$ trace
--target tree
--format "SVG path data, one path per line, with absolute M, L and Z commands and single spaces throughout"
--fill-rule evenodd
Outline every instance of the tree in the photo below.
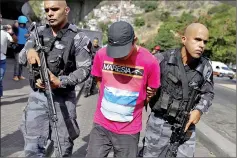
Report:
M 44 17 L 44 13 L 42 9 L 43 3 L 43 1 L 29 1 L 30 7 L 31 5 L 33 12 L 34 10 L 35 16 L 31 17 L 30 17 L 32 21 L 39 21 L 43 19 Z
M 209 38 L 204 55 L 209 57 L 213 60 L 221 61 L 227 64 L 231 62 L 235 65 L 236 61 L 236 8 L 227 4 L 223 4 L 210 9 L 207 14 L 201 14 L 199 18 L 196 17 L 190 14 L 185 12 L 179 17 L 168 16 L 168 13 L 163 13 L 162 17 L 164 22 L 161 26 L 157 34 L 149 41 L 145 43 L 147 48 L 152 49 L 156 45 L 160 45 L 162 50 L 174 48 L 180 46 L 180 39 L 179 35 L 183 34 L 186 27 L 193 22 L 198 22 L 204 24 L 209 30 Z
M 98 26 L 101 30 L 103 34 L 103 42 L 102 40 L 103 45 L 107 44 L 108 40 L 107 42 L 108 36 L 108 30 L 109 26 L 113 23 L 110 21 L 106 22 L 100 22 L 99 21 Z
M 160 45 L 162 50 L 172 49 L 180 46 L 180 35 L 182 35 L 186 26 L 196 20 L 196 17 L 184 12 L 180 17 L 171 17 L 169 16 L 169 12 L 166 12 L 162 14 L 164 15 L 162 16 L 166 17 L 166 20 L 163 25 L 161 25 L 160 29 L 159 29 L 157 34 L 153 40 L 146 43 L 147 48 L 152 48 L 156 45 Z
M 229 8 L 230 10 L 230 6 L 226 4 L 223 4 L 219 6 L 215 6 L 208 10 L 208 14 L 211 15 L 217 13 L 222 13 L 228 10 Z
M 153 1 L 135 1 L 134 3 L 135 5 L 140 7 L 141 8 L 145 10 L 145 12 L 150 12 L 156 9 L 157 7 L 157 2 Z
M 150 12 L 156 9 L 157 7 L 157 3 L 152 1 L 150 2 L 145 3 L 144 7 L 145 11 L 146 12 Z
M 135 18 L 134 24 L 136 27 L 140 27 L 145 25 L 145 20 L 143 18 L 139 17 L 137 18 Z
M 223 61 L 221 62 L 228 63 L 236 63 L 236 25 L 235 27 L 236 21 L 236 8 L 228 5 L 220 5 L 220 6 L 210 9 L 209 16 L 211 16 L 211 20 L 203 18 L 203 22 L 208 26 L 210 35 L 208 44 L 207 45 L 207 50 L 210 50 L 211 54 L 210 56 L 212 60 Z M 226 11 L 222 12 L 220 12 L 224 10 Z
M 145 44 L 147 48 L 152 49 L 155 45 L 159 45 L 161 48 L 161 50 L 165 50 L 174 48 L 178 46 L 179 46 L 179 37 L 176 37 L 174 33 L 175 31 L 173 30 L 177 30 L 177 23 L 170 22 L 166 22 L 168 23 L 163 24 L 158 31 L 157 35 L 155 36 L 154 40 L 150 41 Z
M 160 20 L 163 21 L 168 21 L 168 20 L 170 16 L 170 12 L 166 11 L 167 12 L 163 12 L 160 16 Z

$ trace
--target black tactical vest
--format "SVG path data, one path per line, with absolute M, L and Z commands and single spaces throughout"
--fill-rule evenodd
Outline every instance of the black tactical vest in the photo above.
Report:
M 55 38 L 52 34 L 51 28 L 48 26 L 41 26 L 38 28 L 40 40 L 43 47 L 44 45 L 44 49 L 46 61 L 47 66 L 52 73 L 56 76 L 64 75 L 68 75 L 72 72 L 76 70 L 75 51 L 74 42 L 74 38 L 79 31 L 75 25 L 71 25 L 67 24 L 63 29 L 58 32 L 56 37 Z M 35 84 L 38 77 L 39 79 L 39 73 L 37 72 L 34 73 L 30 72 L 30 76 L 29 79 L 31 88 L 35 91 L 39 89 L 35 86 Z M 74 90 L 75 86 L 67 86 L 67 88 L 60 89 L 60 88 L 53 90 L 54 93 L 60 93 L 58 94 L 68 93 L 68 91 L 70 91 Z
M 47 63 L 47 66 L 52 73 L 56 76 L 63 75 L 67 75 L 75 70 L 76 70 L 75 55 L 73 54 L 74 52 L 74 38 L 78 32 L 79 31 L 76 26 L 72 25 L 66 25 L 68 26 L 64 28 L 58 32 L 56 37 L 53 37 L 51 32 L 51 28 L 47 27 L 39 33 L 40 35 L 43 39 L 43 44 L 46 48 L 45 51 L 45 55 Z
M 182 62 L 180 57 L 180 60 L 177 53 L 181 53 L 179 49 L 177 49 L 170 52 L 165 53 L 163 56 L 164 56 L 163 60 L 160 64 L 161 74 L 161 86 L 158 90 L 155 96 L 153 97 L 149 103 L 150 107 L 151 107 L 152 111 L 167 115 L 175 118 L 177 113 L 180 108 L 181 103 L 184 101 L 183 97 L 182 76 L 183 75 L 181 70 L 180 70 L 178 62 Z M 208 60 L 204 59 L 206 58 L 201 57 L 201 59 L 195 62 L 194 61 L 193 69 L 188 70 L 187 77 L 186 75 L 188 82 L 188 90 L 189 96 L 191 91 L 194 86 L 201 87 L 204 81 L 203 72 L 204 74 L 204 68 Z

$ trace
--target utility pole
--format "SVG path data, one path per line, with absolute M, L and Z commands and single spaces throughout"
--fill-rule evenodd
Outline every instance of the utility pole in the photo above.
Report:
M 120 22 L 122 11 L 122 0 L 121 0 L 120 5 L 120 11 L 119 16 L 119 20 Z

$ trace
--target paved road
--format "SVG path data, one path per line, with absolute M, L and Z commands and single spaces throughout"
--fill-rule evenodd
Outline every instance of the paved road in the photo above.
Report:
M 3 103 L 1 106 L 1 113 L 2 111 L 1 118 L 1 156 L 8 157 L 20 157 L 24 156 L 23 151 L 24 143 L 22 135 L 18 129 L 18 128 L 22 114 L 23 109 L 26 104 L 26 99 L 28 95 L 27 92 L 30 90 L 29 87 L 24 87 L 18 91 L 16 95 L 14 90 L 6 91 L 5 94 L 6 98 L 3 99 Z M 81 134 L 79 138 L 75 140 L 75 145 L 73 153 L 73 156 L 78 157 L 84 157 L 86 153 L 87 144 L 90 132 L 92 125 L 93 114 L 95 110 L 95 108 L 97 97 L 98 96 L 94 95 L 89 98 L 81 98 L 77 106 L 77 112 L 79 125 L 81 130 Z M 197 142 L 196 153 L 195 157 L 214 157 L 214 155 L 198 141 Z M 145 122 L 147 118 L 148 113 L 144 111 L 143 120 L 144 124 L 143 130 L 145 127 Z M 141 140 L 144 135 L 144 129 L 141 133 Z M 139 145 L 141 148 L 141 141 Z
M 24 141 L 22 135 L 18 129 L 21 119 L 22 115 L 22 111 L 25 107 L 30 89 L 29 85 L 27 80 L 16 82 L 12 80 L 13 60 L 8 60 L 7 70 L 6 75 L 4 79 L 4 96 L 1 102 L 1 156 L 8 157 L 15 157 L 24 156 L 22 151 L 24 146 Z M 77 105 L 77 110 L 78 120 L 81 130 L 81 134 L 79 138 L 75 140 L 75 145 L 73 153 L 73 156 L 80 157 L 85 156 L 87 146 L 88 138 L 92 125 L 93 114 L 96 106 L 97 96 L 95 95 L 88 98 L 84 98 L 82 97 L 79 101 Z M 197 140 L 196 152 L 195 157 L 215 157 L 206 147 Z M 140 133 L 142 138 L 144 134 L 145 123 L 147 119 L 148 113 L 144 112 L 143 115 L 143 131 Z M 214 103 L 213 107 L 217 107 L 218 100 Z M 210 109 L 210 114 L 213 110 L 214 115 L 215 113 L 214 108 Z M 232 110 L 227 108 L 227 112 Z M 220 117 L 221 118 L 225 119 L 226 115 L 225 117 Z M 228 127 L 222 126 L 226 129 Z M 141 141 L 139 145 L 141 147 Z M 26 72 L 24 75 L 27 76 Z M 218 105 L 222 106 L 223 104 Z M 212 120 L 215 122 L 215 119 Z M 206 119 L 210 119 L 209 117 Z M 224 98 L 221 99 L 224 100 Z
M 215 96 L 212 107 L 210 109 L 208 114 L 203 116 L 202 119 L 204 122 L 216 131 L 217 131 L 223 136 L 228 139 L 232 142 L 236 144 L 236 80 L 231 80 L 227 78 L 214 78 L 215 84 L 214 90 L 215 92 Z

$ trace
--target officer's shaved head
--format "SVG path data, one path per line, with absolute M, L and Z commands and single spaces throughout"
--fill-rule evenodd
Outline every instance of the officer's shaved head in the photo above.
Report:
M 57 2 L 59 3 L 59 5 L 66 7 L 67 7 L 67 5 L 66 0 L 61 0 Z
M 208 30 L 205 25 L 204 25 L 200 23 L 193 23 L 189 25 L 188 25 L 185 30 L 184 35 L 184 36 L 188 36 L 194 32 L 198 29 L 202 29 L 208 32 Z
M 66 22 L 67 24 L 67 19 L 70 9 L 67 5 L 66 1 L 64 0 L 44 0 L 44 8 L 47 16 L 46 16 L 49 23 L 52 27 L 63 27 L 63 24 L 64 26 Z
M 199 23 L 193 23 L 189 25 L 188 25 L 186 29 L 185 30 L 183 37 L 182 35 L 182 40 L 183 46 L 185 49 L 185 50 L 191 57 L 196 58 L 200 58 L 204 50 L 206 43 L 208 39 L 209 35 L 208 29 L 203 24 Z
M 58 5 L 62 7 L 67 7 L 67 3 L 66 0 L 57 0 L 59 1 L 55 0 L 44 0 L 44 4 L 47 3 L 53 3 Z

